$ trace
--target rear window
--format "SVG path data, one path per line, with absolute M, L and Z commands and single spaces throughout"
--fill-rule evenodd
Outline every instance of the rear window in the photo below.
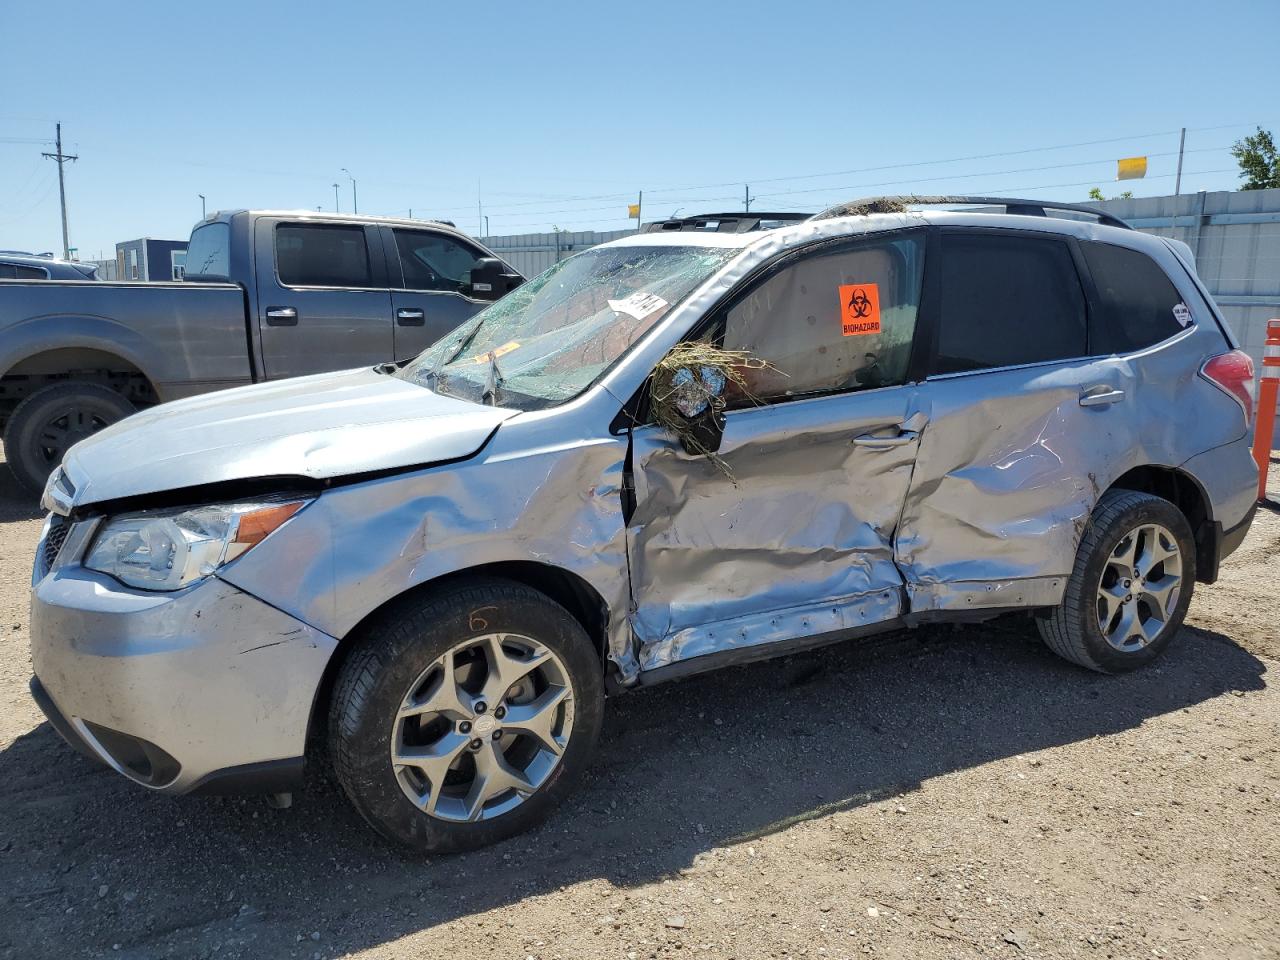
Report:
M 1183 326 L 1177 316 L 1189 317 L 1181 296 L 1162 269 L 1147 255 L 1135 250 L 1095 241 L 1086 241 L 1081 244 L 1099 299 L 1099 307 L 1091 321 L 1090 332 L 1091 352 L 1095 354 L 1126 353 L 1159 343 L 1178 332 Z
M 277 269 L 281 283 L 290 286 L 371 287 L 371 273 L 364 227 L 311 224 L 282 224 L 277 227 L 275 236 Z
M 230 225 L 224 222 L 217 222 L 198 227 L 191 233 L 186 254 L 184 280 L 208 279 L 213 280 L 224 280 L 230 278 Z
M 1082 357 L 1087 354 L 1085 301 L 1071 254 L 1064 242 L 1009 236 L 945 234 L 942 246 L 940 328 L 932 374 L 944 374 Z
M 0 279 L 16 279 L 20 280 L 31 279 L 46 279 L 49 275 L 48 271 L 43 268 L 34 267 L 25 265 L 6 263 L 0 263 Z

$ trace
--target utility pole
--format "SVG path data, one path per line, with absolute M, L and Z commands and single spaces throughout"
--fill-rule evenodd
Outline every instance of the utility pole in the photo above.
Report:
M 1180 189 L 1185 141 L 1186 127 L 1181 129 L 1175 185 L 1175 196 L 1180 193 Z
M 335 196 L 335 212 L 340 214 L 339 189 L 339 184 L 336 182 L 332 184 Z
M 342 168 L 341 171 L 347 175 L 351 182 L 353 201 L 353 213 L 358 214 L 358 210 L 357 189 L 356 180 L 346 168 Z
M 74 161 L 78 159 L 78 155 L 65 155 L 62 150 L 61 131 L 60 121 L 56 126 L 56 153 L 42 153 L 43 157 L 54 159 L 58 164 L 58 170 L 64 259 L 70 259 L 69 234 L 63 166 L 66 161 Z
M 489 226 L 489 216 L 484 214 L 484 236 L 488 237 L 490 233 Z
M 636 230 L 638 234 L 641 229 L 642 206 L 643 198 L 643 192 L 642 190 L 638 192 L 636 208 Z
M 484 222 L 482 204 L 481 179 L 477 177 L 477 198 L 478 220 L 478 228 L 483 234 L 483 228 Z
M 207 218 L 206 199 L 205 195 L 201 194 L 198 194 L 199 199 L 201 200 L 202 208 L 202 220 Z
M 749 212 L 751 200 L 749 185 L 744 184 L 744 212 Z

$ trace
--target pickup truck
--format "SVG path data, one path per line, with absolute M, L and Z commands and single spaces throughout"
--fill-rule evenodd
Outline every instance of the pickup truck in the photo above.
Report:
M 6 461 L 20 483 L 38 493 L 70 445 L 139 409 L 161 402 L 250 383 L 377 364 L 412 357 L 523 281 L 517 273 L 470 237 L 444 222 L 305 212 L 241 210 L 215 213 L 196 225 L 190 237 L 184 281 L 148 283 L 59 280 L 0 280 L 0 411 Z

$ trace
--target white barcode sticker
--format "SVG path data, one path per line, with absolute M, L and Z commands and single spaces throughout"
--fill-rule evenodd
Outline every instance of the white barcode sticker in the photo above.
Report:
M 668 302 L 656 295 L 640 291 L 618 300 L 608 299 L 608 305 L 614 312 L 631 316 L 637 320 L 642 320 L 654 313 L 668 306 Z

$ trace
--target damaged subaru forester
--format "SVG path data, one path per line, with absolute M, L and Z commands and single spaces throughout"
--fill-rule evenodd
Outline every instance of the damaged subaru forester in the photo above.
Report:
M 567 257 L 409 361 L 233 389 L 145 410 L 75 445 L 49 481 L 33 579 L 31 692 L 70 745 L 151 790 L 170 794 L 246 791 L 285 796 L 299 785 L 306 757 L 326 762 L 360 814 L 386 839 L 417 850 L 461 851 L 514 835 L 546 817 L 590 761 L 608 694 L 717 667 L 923 623 L 1028 613 L 1053 652 L 1095 671 L 1122 672 L 1153 661 L 1179 630 L 1196 582 L 1209 582 L 1248 532 L 1258 476 L 1249 452 L 1252 368 L 1196 274 L 1189 249 L 1088 209 L 999 199 L 954 210 L 859 202 L 772 229 L 751 230 L 733 216 L 637 234 Z

